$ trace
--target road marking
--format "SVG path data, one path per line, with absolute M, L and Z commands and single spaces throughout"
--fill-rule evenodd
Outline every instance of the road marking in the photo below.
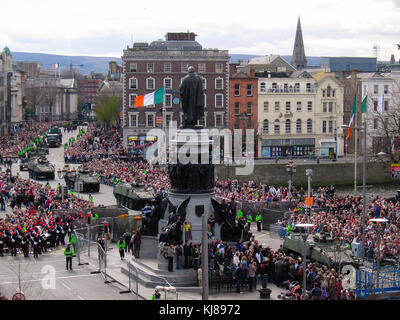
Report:
M 71 291 L 72 289 L 69 287 L 64 283 L 61 284 L 66 288 Z
M 48 278 L 47 280 L 55 280 L 66 279 L 82 277 L 90 277 L 97 276 L 97 274 L 90 274 L 88 275 L 81 275 L 65 277 Z M 31 280 L 21 281 L 21 283 L 34 282 L 38 282 L 43 280 L 41 279 L 35 279 Z M 13 281 L 11 282 L 0 282 L 0 285 L 11 284 L 17 284 L 20 282 L 18 281 Z
M 77 296 L 80 300 L 84 300 L 85 299 L 80 296 L 78 294 Z

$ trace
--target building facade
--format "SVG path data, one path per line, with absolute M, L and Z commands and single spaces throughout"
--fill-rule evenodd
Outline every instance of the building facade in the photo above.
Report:
M 300 157 L 311 156 L 328 157 L 343 156 L 342 126 L 343 122 L 343 85 L 332 76 L 327 76 L 318 81 L 309 73 L 305 71 L 295 71 L 288 78 L 281 73 L 271 73 L 270 77 L 258 78 L 258 91 L 259 157 L 265 158 L 288 157 Z
M 123 73 L 123 109 L 121 121 L 123 129 L 124 145 L 125 147 L 131 139 L 143 139 L 149 130 L 156 127 L 168 127 L 171 121 L 175 121 L 179 127 L 182 123 L 183 115 L 179 92 L 179 87 L 183 78 L 188 74 L 188 67 L 193 66 L 203 81 L 205 108 L 204 118 L 198 122 L 208 128 L 228 128 L 229 88 L 229 56 L 227 50 L 205 49 L 196 41 L 194 33 L 168 33 L 165 40 L 159 40 L 149 43 L 135 43 L 123 51 L 122 61 Z M 161 87 L 165 89 L 164 102 L 161 104 L 138 108 L 133 106 L 135 97 L 155 91 Z

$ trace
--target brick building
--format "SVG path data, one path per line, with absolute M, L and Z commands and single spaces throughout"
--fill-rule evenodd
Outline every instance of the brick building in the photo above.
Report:
M 124 145 L 128 145 L 128 141 L 145 139 L 146 132 L 155 127 L 168 127 L 171 121 L 176 121 L 177 127 L 181 125 L 183 115 L 179 92 L 179 87 L 183 78 L 187 75 L 189 66 L 193 66 L 203 80 L 203 85 L 205 101 L 205 116 L 199 122 L 208 128 L 228 128 L 229 87 L 229 55 L 227 50 L 205 49 L 195 40 L 196 34 L 189 33 L 167 33 L 165 40 L 159 40 L 149 43 L 135 43 L 123 51 L 122 61 L 123 73 L 123 110 L 121 122 L 123 127 Z M 164 86 L 165 90 L 164 103 L 141 108 L 133 107 L 135 97 L 152 92 Z
M 233 129 L 241 129 L 243 135 L 242 140 L 242 144 L 245 145 L 246 139 L 245 137 L 246 133 L 246 129 L 253 129 L 255 139 L 257 139 L 258 121 L 258 78 L 256 78 L 254 69 L 250 69 L 250 75 L 243 72 L 237 72 L 236 68 L 237 64 L 230 64 L 230 70 L 231 74 L 230 78 L 229 101 L 229 127 L 233 133 Z M 255 140 L 255 149 L 257 149 L 257 144 Z M 257 150 L 255 150 L 255 154 L 258 154 Z
M 91 110 L 92 106 L 94 102 L 94 99 L 97 94 L 99 86 L 100 86 L 103 81 L 103 76 L 99 74 L 92 73 L 92 74 L 79 77 L 77 80 L 77 84 L 78 94 L 81 98 L 84 104 L 86 109 Z

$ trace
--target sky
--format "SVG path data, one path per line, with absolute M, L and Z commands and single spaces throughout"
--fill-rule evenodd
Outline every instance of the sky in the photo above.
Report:
M 373 46 L 378 45 L 380 49 L 378 59 L 389 60 L 392 53 L 399 61 L 400 53 L 395 44 L 400 42 L 400 0 L 246 0 L 203 0 L 199 1 L 161 0 L 148 0 L 144 1 L 130 0 L 14 0 L 3 3 L 0 24 L 0 47 L 8 46 L 11 51 L 94 56 L 121 57 L 123 50 L 134 42 L 149 42 L 163 38 L 167 32 L 195 32 L 197 36 L 196 40 L 205 48 L 215 48 L 227 50 L 231 53 L 262 55 L 273 54 L 292 55 L 298 16 L 300 15 L 306 56 L 374 56 Z

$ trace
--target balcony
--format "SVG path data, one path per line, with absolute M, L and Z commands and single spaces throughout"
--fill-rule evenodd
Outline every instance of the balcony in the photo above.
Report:
M 259 92 L 262 93 L 280 93 L 284 94 L 299 93 L 313 93 L 315 92 L 313 88 L 308 88 L 305 90 L 301 90 L 298 88 L 272 88 L 268 89 L 260 88 Z

